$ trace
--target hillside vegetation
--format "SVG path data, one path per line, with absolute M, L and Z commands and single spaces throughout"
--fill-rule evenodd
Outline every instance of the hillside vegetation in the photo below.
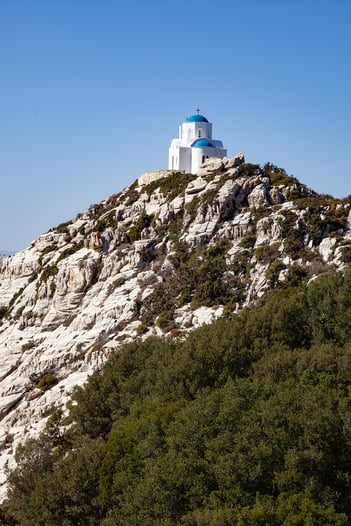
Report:
M 2 524 L 30 526 L 102 525 L 144 526 L 347 525 L 351 523 L 351 271 L 326 273 L 310 283 L 292 287 L 281 284 L 255 307 L 220 319 L 189 334 L 186 339 L 149 338 L 126 345 L 110 357 L 101 374 L 93 374 L 85 386 L 77 390 L 69 418 L 64 420 L 60 411 L 54 411 L 43 434 L 17 449 L 18 467 L 9 473 L 9 494 L 2 510 Z
M 184 338 L 195 329 L 259 303 L 264 295 L 283 288 L 295 287 L 305 280 L 311 280 L 334 269 L 342 272 L 351 261 L 351 198 L 335 199 L 328 195 L 320 195 L 272 163 L 261 165 L 245 162 L 244 155 L 240 153 L 231 158 L 206 160 L 196 175 L 172 171 L 146 172 L 125 189 L 94 205 L 71 221 L 61 224 L 35 239 L 28 248 L 12 256 L 0 258 L 0 503 L 5 497 L 7 489 L 6 466 L 13 467 L 15 450 L 28 439 L 37 437 L 43 429 L 52 406 L 62 410 L 65 416 L 75 388 L 84 385 L 90 375 L 101 370 L 109 356 L 126 344 L 151 337 Z

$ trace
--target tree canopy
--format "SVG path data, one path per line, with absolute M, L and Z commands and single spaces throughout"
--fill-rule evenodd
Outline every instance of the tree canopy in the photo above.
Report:
M 151 339 L 135 342 L 117 351 L 106 364 L 102 372 L 91 377 L 85 386 L 77 390 L 70 416 L 72 424 L 61 433 L 61 415 L 54 413 L 45 432 L 36 440 L 32 440 L 17 450 L 18 467 L 9 473 L 9 493 L 0 515 L 0 523 L 30 526 L 79 525 L 167 526 L 324 525 L 349 525 L 351 521 L 351 271 L 343 273 L 331 272 L 306 285 L 279 291 L 255 307 L 219 320 L 193 332 L 185 339 Z

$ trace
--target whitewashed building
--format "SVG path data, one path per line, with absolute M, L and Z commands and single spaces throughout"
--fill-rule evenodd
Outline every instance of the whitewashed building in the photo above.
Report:
M 227 151 L 223 146 L 222 141 L 212 139 L 212 124 L 202 114 L 201 116 L 198 109 L 196 114 L 189 117 L 179 126 L 179 137 L 172 140 L 169 150 L 169 170 L 178 170 L 196 174 L 201 164 L 208 158 L 212 157 L 223 158 L 227 155 Z

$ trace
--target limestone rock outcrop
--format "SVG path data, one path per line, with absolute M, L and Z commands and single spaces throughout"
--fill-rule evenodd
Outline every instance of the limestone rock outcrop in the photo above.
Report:
M 245 163 L 243 153 L 231 158 L 205 160 L 197 176 L 169 171 L 147 172 L 126 189 L 91 207 L 72 221 L 53 229 L 34 240 L 30 247 L 12 256 L 1 256 L 0 261 L 0 478 L 3 497 L 5 489 L 5 465 L 13 465 L 14 450 L 18 444 L 39 433 L 53 404 L 65 410 L 75 388 L 83 384 L 92 372 L 100 370 L 109 355 L 122 344 L 138 337 L 183 334 L 204 323 L 209 323 L 222 315 L 224 306 L 215 298 L 204 298 L 199 292 L 194 302 L 194 290 L 181 291 L 186 285 L 185 253 L 191 253 L 197 271 L 205 274 L 211 251 L 224 250 L 226 270 L 222 278 L 232 310 L 237 310 L 257 300 L 272 284 L 275 262 L 279 261 L 284 270 L 275 276 L 275 282 L 286 279 L 287 271 L 302 265 L 310 277 L 333 267 L 340 268 L 351 259 L 350 203 L 323 198 L 284 173 Z M 173 286 L 174 304 L 159 313 L 160 294 Z M 57 380 L 48 387 L 42 379 L 50 373 Z

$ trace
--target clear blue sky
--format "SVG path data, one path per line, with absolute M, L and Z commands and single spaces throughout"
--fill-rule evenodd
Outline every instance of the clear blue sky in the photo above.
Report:
M 18 250 L 28 246 L 35 237 L 125 187 L 146 170 L 167 168 L 169 142 L 178 135 L 178 125 L 199 106 L 202 112 L 213 124 L 214 138 L 222 140 L 230 156 L 242 150 L 249 163 L 273 162 L 319 192 L 344 197 L 351 193 L 351 0 L 162 0 L 0 0 L 0 175 L 1 181 L 0 250 Z

